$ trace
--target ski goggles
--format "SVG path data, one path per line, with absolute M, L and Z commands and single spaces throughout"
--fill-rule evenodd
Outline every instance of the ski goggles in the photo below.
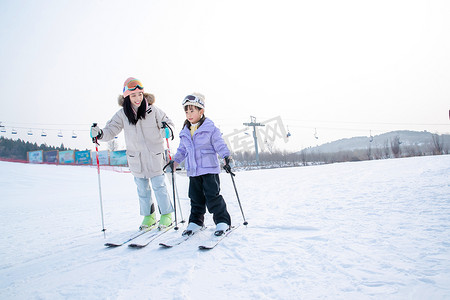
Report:
M 203 107 L 205 106 L 203 101 L 199 98 L 193 95 L 189 95 L 185 97 L 182 103 L 182 105 L 186 105 L 186 103 L 199 104 Z
M 137 89 L 137 88 L 141 90 L 144 89 L 143 85 L 139 80 L 135 79 L 128 82 L 126 86 L 124 86 L 123 92 L 128 91 L 126 90 L 133 91 Z

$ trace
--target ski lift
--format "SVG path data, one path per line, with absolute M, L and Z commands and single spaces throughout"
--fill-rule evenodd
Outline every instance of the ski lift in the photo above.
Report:
M 1 124 L 3 122 L 0 122 L 0 124 L 1 132 L 4 133 L 6 132 L 6 130 L 5 126 Z
M 63 137 L 63 135 L 61 131 L 60 130 L 57 136 L 61 138 Z
M 314 135 L 315 139 L 318 139 L 317 132 L 316 128 L 315 127 L 315 131 Z
M 13 128 L 11 134 L 17 134 L 17 130 Z
M 43 129 L 41 135 L 42 137 L 46 137 L 47 135 L 45 131 Z
M 78 137 L 77 136 L 75 132 L 73 131 L 72 135 L 72 139 L 73 137 L 74 139 Z
M 373 142 L 373 137 L 371 133 L 371 132 L 370 130 L 370 134 L 369 141 L 370 143 Z
M 291 135 L 291 134 L 288 127 L 287 128 L 287 132 L 288 130 L 287 137 L 288 139 Z
M 32 130 L 31 129 L 26 133 L 30 136 L 34 135 L 33 134 Z

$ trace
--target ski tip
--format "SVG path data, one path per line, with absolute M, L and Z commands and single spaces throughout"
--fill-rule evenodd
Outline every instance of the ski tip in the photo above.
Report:
M 121 246 L 121 245 L 109 243 L 105 243 L 104 246 L 111 248 L 117 247 Z
M 163 243 L 159 243 L 159 247 L 160 246 L 164 248 L 172 248 L 173 246 L 172 245 L 168 245 Z

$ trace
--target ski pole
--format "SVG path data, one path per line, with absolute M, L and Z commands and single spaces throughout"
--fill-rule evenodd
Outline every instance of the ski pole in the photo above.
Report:
M 172 174 L 172 178 L 173 196 L 174 207 L 175 219 L 175 225 L 174 229 L 177 230 L 178 230 L 178 228 L 177 223 L 178 225 L 177 216 L 176 202 L 175 187 L 175 173 L 174 166 L 172 163 L 171 170 Z
M 100 174 L 99 155 L 98 147 L 99 143 L 98 142 L 97 137 L 92 137 L 93 142 L 95 143 L 96 151 L 96 157 L 98 174 L 98 178 L 99 194 L 100 202 L 101 214 L 102 226 L 102 230 L 104 234 L 104 238 L 106 238 L 106 232 L 105 234 L 106 228 L 105 230 L 104 222 L 103 207 L 102 200 L 101 183 Z M 97 126 L 97 123 L 93 123 L 93 127 Z
M 185 223 L 184 217 L 183 214 L 181 207 L 179 195 L 177 186 L 176 181 L 176 175 L 175 178 L 175 188 L 176 194 L 179 210 L 181 216 L 181 220 L 180 223 Z
M 174 207 L 176 223 L 177 226 L 177 219 L 176 208 L 175 199 L 176 198 L 178 202 L 179 210 L 181 215 L 181 219 L 182 219 L 181 223 L 185 223 L 184 218 L 182 212 L 177 188 L 176 187 L 175 178 L 175 174 L 173 168 L 173 164 L 172 167 L 172 183 L 174 202 Z M 167 151 L 170 162 L 172 159 L 170 150 L 169 137 L 171 136 L 173 141 L 174 137 L 173 132 L 171 128 L 166 122 L 162 122 L 162 128 L 166 129 L 165 130 L 165 138 L 167 146 Z M 178 230 L 178 227 L 175 227 L 175 230 Z M 176 197 L 175 197 L 175 193 L 176 193 Z M 163 168 L 165 168 L 168 166 L 166 165 L 167 166 Z
M 172 184 L 173 196 L 173 200 L 175 219 L 175 225 L 174 229 L 177 230 L 179 229 L 177 225 L 178 225 L 177 216 L 176 202 L 175 191 L 174 169 L 174 165 L 172 161 L 169 161 L 163 168 L 164 173 L 165 171 L 165 170 L 170 164 L 172 176 Z
M 231 167 L 229 170 L 225 169 L 226 171 L 230 173 L 234 188 L 237 198 L 240 208 L 244 221 L 243 225 L 248 225 L 248 223 L 245 218 L 243 210 L 241 203 L 236 186 L 234 179 L 235 174 L 231 171 Z

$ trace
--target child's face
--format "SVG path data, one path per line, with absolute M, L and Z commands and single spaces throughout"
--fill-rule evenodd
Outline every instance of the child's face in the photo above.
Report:
M 140 106 L 143 99 L 143 93 L 139 91 L 136 91 L 129 95 L 131 103 L 131 104 L 136 107 L 138 107 Z
M 203 115 L 204 110 L 192 105 L 188 105 L 185 111 L 185 112 L 187 120 L 192 124 L 194 124 L 200 121 L 200 120 Z

